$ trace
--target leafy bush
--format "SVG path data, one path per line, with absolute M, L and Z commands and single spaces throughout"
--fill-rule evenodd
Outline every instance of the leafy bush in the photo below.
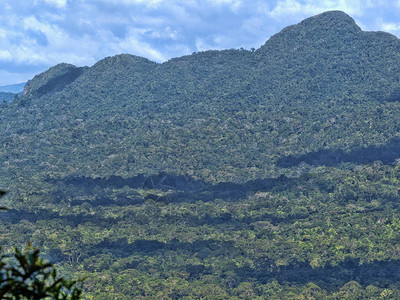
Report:
M 33 247 L 29 242 L 23 252 L 16 248 L 15 249 L 13 260 L 4 255 L 0 256 L 0 299 L 55 299 L 59 300 L 64 299 L 74 300 L 79 299 L 82 292 L 77 285 L 78 281 L 65 279 L 57 275 L 57 271 L 53 264 L 44 261 L 39 255 L 40 251 Z M 6 193 L 0 190 L 0 198 Z M 1 209 L 6 210 L 6 208 L 0 208 Z
M 74 300 L 79 299 L 82 292 L 77 285 L 77 281 L 65 279 L 57 275 L 57 270 L 51 263 L 45 262 L 39 255 L 39 250 L 34 248 L 28 243 L 27 247 L 22 251 L 16 248 L 14 254 L 14 260 L 8 261 L 6 256 L 1 256 L 0 265 L 0 299 L 7 299 L 67 299 Z

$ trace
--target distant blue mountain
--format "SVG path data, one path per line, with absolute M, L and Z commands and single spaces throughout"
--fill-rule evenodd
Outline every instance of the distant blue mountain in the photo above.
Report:
M 0 86 L 0 92 L 15 93 L 21 93 L 23 90 L 26 83 L 27 82 L 23 82 L 23 83 L 14 84 L 10 85 Z
M 0 92 L 0 103 L 4 101 L 7 102 L 9 102 L 13 100 L 15 96 L 15 93 L 5 92 Z

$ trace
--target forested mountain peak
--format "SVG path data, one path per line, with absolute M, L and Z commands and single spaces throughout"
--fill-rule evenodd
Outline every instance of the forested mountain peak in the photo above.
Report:
M 389 97 L 396 86 L 388 78 L 398 78 L 399 71 L 397 54 L 400 48 L 399 40 L 392 35 L 379 32 L 363 32 L 349 15 L 340 11 L 330 11 L 306 19 L 296 25 L 289 26 L 273 36 L 259 49 L 254 53 L 238 50 L 207 51 L 172 59 L 162 65 L 144 58 L 128 54 L 122 54 L 102 59 L 89 68 L 80 68 L 67 64 L 60 64 L 33 78 L 26 86 L 24 95 L 32 99 L 40 97 L 47 93 L 64 91 L 64 98 L 71 99 L 70 93 L 74 94 L 75 99 L 104 99 L 104 95 L 112 91 L 121 99 L 131 98 L 136 93 L 142 94 L 144 100 L 157 99 L 167 99 L 185 91 L 198 101 L 203 98 L 205 89 L 211 95 L 222 91 L 232 99 L 230 90 L 235 86 L 235 94 L 251 90 L 256 93 L 283 90 L 277 86 L 297 84 L 297 97 L 305 97 L 311 93 L 316 97 L 329 94 L 340 95 L 346 90 L 350 93 L 355 89 L 362 89 L 362 92 L 356 91 L 357 95 L 375 96 L 384 91 L 383 98 Z M 351 78 L 352 86 L 340 84 Z M 202 96 L 194 97 L 199 91 Z
M 364 32 L 356 24 L 353 19 L 343 12 L 337 11 L 330 11 L 306 19 L 296 25 L 289 26 L 273 36 L 255 53 L 259 64 L 258 68 L 262 78 L 266 78 L 271 72 L 275 73 L 276 86 L 271 87 L 275 92 L 278 86 L 286 85 L 291 91 L 295 87 L 297 97 L 325 99 L 327 95 L 342 98 L 345 93 L 347 98 L 356 99 L 363 102 L 367 99 L 383 100 L 390 96 L 398 85 L 400 67 L 398 54 L 400 50 L 400 41 L 392 35 L 381 32 Z
M 77 67 L 71 64 L 65 63 L 60 63 L 44 72 L 37 75 L 31 80 L 27 81 L 23 94 L 24 98 L 38 98 L 50 93 L 60 92 L 66 88 L 70 91 L 77 88 L 76 84 L 80 86 L 90 83 L 94 83 L 98 86 L 113 84 L 117 80 L 121 80 L 127 73 L 133 78 L 135 73 L 143 74 L 151 69 L 158 64 L 145 58 L 140 57 L 128 54 L 120 54 L 111 57 L 107 57 L 97 62 L 91 67 Z M 71 85 L 79 77 L 85 74 L 75 85 Z
M 297 25 L 300 27 L 308 27 L 309 29 L 329 31 L 335 31 L 358 32 L 362 30 L 360 28 L 351 17 L 345 13 L 341 11 L 329 11 L 310 17 L 302 21 Z
M 57 65 L 52 67 L 48 70 L 40 74 L 36 75 L 33 79 L 28 81 L 24 89 L 23 95 L 35 97 L 39 97 L 44 95 L 48 93 L 61 91 L 64 88 L 70 84 L 87 70 L 87 67 L 77 67 L 71 64 L 61 63 Z
M 146 67 L 152 66 L 157 64 L 145 58 L 129 54 L 121 54 L 113 56 L 107 57 L 95 63 L 91 69 L 95 69 L 96 70 L 104 68 L 125 68 L 129 66 L 133 66 L 137 68 Z
M 372 48 L 378 46 L 378 42 L 397 44 L 398 48 L 398 39 L 393 35 L 381 32 L 366 32 L 362 31 L 352 18 L 343 12 L 339 11 L 329 11 L 324 13 L 308 18 L 295 25 L 288 26 L 270 38 L 258 51 L 263 53 L 276 52 L 282 55 L 286 52 L 300 52 L 303 50 L 310 51 L 314 49 L 327 52 L 342 51 L 365 51 L 367 46 L 363 43 L 371 43 Z

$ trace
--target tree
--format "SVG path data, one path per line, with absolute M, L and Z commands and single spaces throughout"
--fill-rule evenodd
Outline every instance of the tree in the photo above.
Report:
M 27 247 L 22 251 L 15 248 L 13 258 L 9 258 L 4 255 L 0 256 L 0 299 L 18 300 L 26 299 L 33 300 L 40 299 L 75 300 L 79 299 L 82 292 L 77 285 L 80 281 L 69 280 L 62 277 L 58 276 L 56 268 L 49 262 L 44 262 L 39 255 L 40 251 L 32 246 L 28 242 Z M 0 198 L 6 193 L 0 190 Z
M 57 270 L 51 263 L 45 262 L 39 255 L 39 250 L 34 248 L 28 243 L 27 247 L 22 251 L 15 249 L 14 256 L 15 261 L 6 262 L 6 256 L 1 256 L 0 265 L 0 298 L 13 300 L 22 299 L 28 299 L 32 300 L 40 299 L 75 300 L 79 299 L 82 292 L 77 285 L 78 281 L 65 279 L 57 275 Z

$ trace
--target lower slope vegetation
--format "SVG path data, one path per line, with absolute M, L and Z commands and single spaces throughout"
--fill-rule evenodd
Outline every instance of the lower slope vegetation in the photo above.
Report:
M 96 179 L 82 178 L 51 179 L 31 185 L 31 192 L 19 195 L 23 203 L 2 216 L 0 233 L 2 245 L 7 249 L 13 245 L 29 240 L 42 249 L 48 259 L 59 264 L 63 273 L 87 277 L 85 284 L 87 296 L 97 299 L 152 299 L 156 298 L 191 299 L 206 297 L 217 299 L 235 298 L 239 299 L 328 298 L 336 299 L 350 297 L 382 298 L 387 297 L 397 299 L 400 295 L 398 269 L 400 265 L 400 223 L 399 202 L 400 166 L 375 163 L 348 170 L 331 167 L 318 167 L 313 171 L 295 178 L 285 177 L 255 180 L 243 183 L 222 182 L 214 185 L 185 176 L 175 176 L 165 173 L 149 177 Z

